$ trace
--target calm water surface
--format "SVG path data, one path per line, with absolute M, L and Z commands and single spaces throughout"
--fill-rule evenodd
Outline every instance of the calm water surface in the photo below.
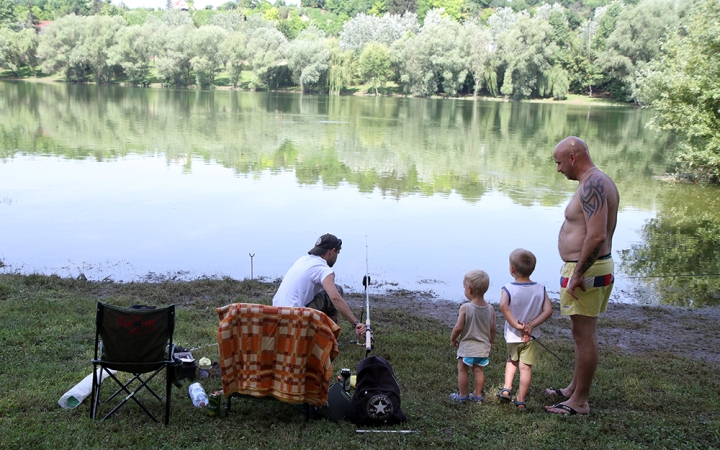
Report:
M 644 128 L 652 114 L 629 108 L 447 100 L 337 97 L 223 91 L 207 92 L 26 83 L 0 83 L 0 257 L 5 272 L 40 273 L 128 281 L 155 275 L 189 278 L 203 275 L 275 279 L 312 246 L 318 235 L 331 231 L 345 242 L 335 270 L 340 284 L 359 292 L 367 261 L 377 296 L 387 288 L 432 291 L 438 298 L 462 301 L 462 275 L 473 267 L 486 270 L 492 279 L 487 299 L 498 302 L 500 286 L 510 281 L 507 256 L 514 248 L 524 247 L 536 253 L 539 263 L 533 278 L 547 285 L 552 297 L 557 297 L 560 265 L 556 241 L 565 207 L 577 185 L 556 172 L 551 155 L 555 144 L 569 134 L 585 138 L 597 165 L 616 180 L 622 196 L 613 252 L 618 268 L 612 301 L 696 305 L 717 303 L 718 253 L 708 240 L 718 222 L 718 189 L 669 184 L 656 178 L 672 169 L 674 141 Z

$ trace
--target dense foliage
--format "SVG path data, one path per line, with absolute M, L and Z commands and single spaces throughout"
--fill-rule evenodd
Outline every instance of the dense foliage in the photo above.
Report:
M 358 89 L 359 84 L 377 95 L 391 87 L 396 91 L 417 97 L 479 95 L 509 99 L 540 98 L 565 99 L 570 93 L 604 96 L 618 101 L 651 106 L 659 111 L 656 127 L 678 131 L 687 138 L 681 160 L 683 172 L 701 180 L 720 181 L 720 119 L 718 75 L 718 0 L 566 0 L 552 4 L 514 0 L 508 2 L 493 0 L 309 0 L 300 7 L 286 5 L 284 1 L 232 0 L 217 8 L 175 10 L 170 2 L 165 10 L 132 9 L 103 0 L 0 0 L 0 66 L 16 77 L 36 75 L 39 69 L 46 74 L 59 74 L 71 82 L 126 82 L 140 86 L 156 82 L 169 87 L 226 85 L 254 89 L 290 88 L 335 94 Z
M 683 167 L 683 172 L 701 180 L 720 182 L 720 30 L 718 26 L 720 19 L 720 3 L 716 0 L 703 0 L 694 6 L 688 20 L 673 29 L 663 49 L 663 56 L 645 73 L 646 79 L 641 88 L 642 97 L 659 113 L 653 125 L 658 129 L 674 130 L 686 137 L 680 161 Z
M 603 0 L 540 4 L 517 1 L 500 3 L 471 0 L 416 0 L 376 2 L 355 0 L 303 1 L 303 7 L 287 6 L 282 2 L 238 0 L 214 9 L 180 11 L 170 5 L 165 10 L 131 9 L 104 1 L 79 2 L 74 0 L 0 0 L 0 65 L 19 77 L 22 68 L 60 74 L 70 81 L 125 82 L 143 85 L 157 80 L 167 86 L 184 87 L 193 84 L 205 88 L 218 84 L 217 78 L 222 72 L 224 84 L 254 88 L 298 87 L 302 90 L 337 93 L 364 82 L 374 91 L 392 81 L 404 92 L 415 96 L 480 94 L 510 98 L 564 98 L 570 93 L 608 93 L 617 100 L 638 102 L 636 74 L 660 56 L 660 43 L 669 26 L 683 17 L 684 6 L 669 0 L 643 0 L 637 4 Z

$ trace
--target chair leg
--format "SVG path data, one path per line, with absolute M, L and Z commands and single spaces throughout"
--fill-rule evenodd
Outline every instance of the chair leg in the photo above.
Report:
M 171 367 L 170 365 L 166 365 L 166 394 L 165 401 L 166 405 L 165 418 L 165 426 L 169 425 L 170 410 L 171 392 L 171 388 L 172 384 L 171 375 L 170 371 Z
M 171 390 L 173 382 L 170 372 L 171 365 L 165 364 L 164 367 L 166 372 L 165 389 L 165 396 L 164 400 L 149 384 L 162 370 L 163 366 L 148 375 L 146 379 L 143 378 L 143 374 L 133 374 L 129 381 L 123 382 L 111 371 L 100 365 L 100 374 L 96 368 L 93 374 L 93 381 L 90 416 L 94 420 L 100 412 L 100 406 L 108 403 L 118 396 L 123 399 L 99 420 L 103 421 L 111 416 L 126 403 L 132 400 L 155 422 L 159 422 L 150 410 L 137 398 L 137 394 L 144 389 L 148 390 L 158 401 L 165 403 L 165 424 L 169 426 Z M 106 371 L 108 377 L 113 379 L 119 388 L 106 399 L 101 399 L 101 386 L 105 373 L 102 371 Z M 139 384 L 135 388 L 131 387 L 137 381 Z
M 132 399 L 144 412 L 156 422 L 158 422 L 157 418 L 134 396 L 146 385 L 142 384 L 131 392 L 130 392 L 128 396 L 112 409 L 109 413 L 104 416 L 101 420 L 105 420 L 113 414 L 129 400 Z
M 93 379 L 91 393 L 90 414 L 90 418 L 94 420 L 96 415 L 98 398 L 98 392 L 99 388 L 98 384 L 97 365 L 93 364 Z M 102 371 L 101 373 L 100 379 L 102 379 Z

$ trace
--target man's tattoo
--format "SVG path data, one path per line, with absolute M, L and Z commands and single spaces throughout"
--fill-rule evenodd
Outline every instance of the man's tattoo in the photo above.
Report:
M 605 206 L 606 200 L 603 181 L 600 176 L 591 176 L 582 186 L 580 195 L 582 207 L 586 215 L 588 220 Z
M 579 271 L 583 274 L 595 263 L 599 255 L 600 249 L 600 247 L 596 247 L 581 266 Z

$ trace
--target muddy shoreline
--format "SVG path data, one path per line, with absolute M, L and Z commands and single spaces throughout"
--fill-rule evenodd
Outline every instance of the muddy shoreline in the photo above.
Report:
M 600 316 L 598 323 L 598 338 L 600 349 L 611 349 L 628 354 L 665 353 L 680 357 L 684 357 L 713 365 L 720 368 L 720 334 L 716 331 L 720 320 L 720 308 L 700 308 L 696 309 L 661 306 L 650 306 L 619 303 L 610 303 L 606 312 Z M 435 299 L 422 293 L 402 291 L 396 293 L 392 292 L 371 298 L 372 306 L 383 308 L 401 308 L 411 310 L 421 315 L 435 318 L 448 327 L 448 335 L 457 318 L 457 313 L 460 303 Z M 542 327 L 543 335 L 548 338 L 572 343 L 569 318 L 560 316 L 558 302 L 553 302 L 553 316 Z M 346 294 L 346 299 L 354 311 L 360 311 L 364 307 L 365 297 L 360 293 Z M 498 325 L 500 328 L 505 322 L 496 305 Z

